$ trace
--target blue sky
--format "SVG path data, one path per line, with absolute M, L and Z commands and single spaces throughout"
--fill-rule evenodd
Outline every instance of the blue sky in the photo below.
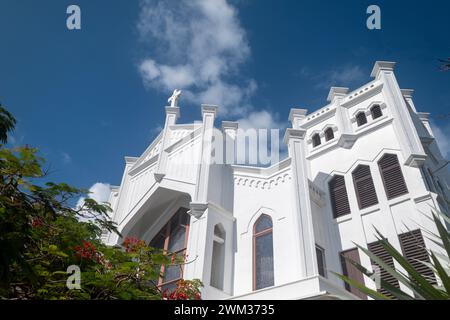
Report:
M 0 0 L 0 99 L 18 119 L 17 129 L 13 136 L 12 144 L 28 144 L 39 147 L 50 171 L 50 179 L 88 188 L 97 182 L 119 184 L 123 170 L 125 155 L 138 156 L 144 151 L 163 123 L 166 100 L 175 86 L 186 90 L 180 102 L 182 117 L 179 122 L 190 122 L 200 118 L 200 103 L 213 103 L 221 106 L 221 120 L 239 120 L 246 126 L 285 127 L 290 107 L 301 107 L 312 111 L 324 105 L 330 86 L 343 86 L 355 88 L 369 81 L 371 69 L 375 60 L 389 60 L 398 62 L 396 74 L 402 88 L 413 88 L 415 104 L 420 111 L 432 112 L 440 136 L 448 137 L 450 133 L 448 122 L 436 116 L 450 112 L 450 72 L 445 73 L 438 70 L 438 59 L 450 56 L 449 27 L 450 2 L 444 0 L 424 1 L 367 1 L 345 0 L 341 1 L 209 0 L 165 0 L 120 1 L 92 0 Z M 372 3 L 381 7 L 382 30 L 369 31 L 366 27 L 366 9 Z M 66 27 L 66 9 L 72 3 L 81 7 L 81 30 L 69 31 Z M 441 138 L 446 154 L 450 149 L 447 139 Z

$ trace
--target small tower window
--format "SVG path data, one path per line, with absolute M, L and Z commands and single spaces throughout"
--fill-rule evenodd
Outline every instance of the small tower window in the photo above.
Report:
M 329 128 L 325 130 L 325 137 L 326 141 L 329 141 L 334 139 L 334 132 L 332 128 Z
M 371 111 L 372 119 L 376 119 L 382 117 L 383 115 L 380 105 L 375 105 L 369 110 Z
M 313 147 L 317 147 L 317 146 L 321 145 L 321 139 L 319 134 L 314 134 L 312 138 L 312 141 Z
M 356 119 L 358 127 L 359 127 L 367 123 L 367 118 L 364 112 L 361 112 L 356 115 Z

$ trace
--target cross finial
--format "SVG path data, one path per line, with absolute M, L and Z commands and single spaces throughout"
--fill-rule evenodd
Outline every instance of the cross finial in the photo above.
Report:
M 182 91 L 178 89 L 175 89 L 173 92 L 172 96 L 168 99 L 168 101 L 171 105 L 169 106 L 173 107 L 177 107 L 178 103 L 178 100 L 181 95 Z

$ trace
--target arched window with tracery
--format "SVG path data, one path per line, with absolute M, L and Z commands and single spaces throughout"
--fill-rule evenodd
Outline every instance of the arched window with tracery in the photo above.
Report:
M 254 290 L 257 290 L 272 286 L 274 285 L 274 265 L 273 242 L 273 227 L 272 220 L 268 215 L 262 214 L 254 224 L 253 233 L 253 284 Z

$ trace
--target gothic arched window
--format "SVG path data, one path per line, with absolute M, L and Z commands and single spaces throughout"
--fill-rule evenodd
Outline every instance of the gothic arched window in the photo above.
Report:
M 409 192 L 408 191 L 404 177 L 397 156 L 393 154 L 385 154 L 378 163 L 381 175 L 386 193 L 388 199 L 390 200 L 405 194 Z
M 372 206 L 378 204 L 378 200 L 373 181 L 371 174 L 370 167 L 363 165 L 359 165 L 352 173 L 354 186 L 359 206 L 360 209 L 364 209 Z
M 151 247 L 161 249 L 169 253 L 173 253 L 180 258 L 184 257 L 187 247 L 190 217 L 186 208 L 180 208 L 161 230 L 152 240 L 149 245 Z M 172 290 L 176 287 L 176 283 L 183 278 L 183 265 L 163 265 L 160 270 L 162 275 L 158 282 L 158 287 L 162 290 Z
M 325 139 L 326 141 L 330 141 L 330 140 L 334 139 L 334 132 L 332 128 L 329 128 L 325 130 Z
M 312 136 L 312 141 L 313 147 L 317 147 L 317 146 L 321 145 L 321 139 L 319 134 L 317 133 Z
M 329 185 L 329 189 L 331 200 L 332 207 L 334 218 L 337 218 L 351 213 L 348 197 L 344 176 L 336 175 L 330 180 Z
M 274 285 L 274 269 L 273 246 L 273 227 L 272 220 L 268 215 L 262 214 L 255 223 L 253 230 L 253 284 L 254 290 L 257 290 L 272 286 Z
M 383 115 L 380 105 L 373 105 L 375 106 L 371 107 L 370 112 L 371 110 L 372 119 L 376 119 L 382 117 Z
M 356 115 L 356 119 L 358 127 L 363 125 L 367 123 L 367 118 L 364 112 L 361 112 Z

